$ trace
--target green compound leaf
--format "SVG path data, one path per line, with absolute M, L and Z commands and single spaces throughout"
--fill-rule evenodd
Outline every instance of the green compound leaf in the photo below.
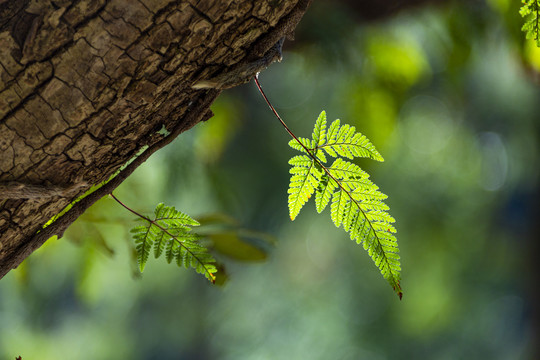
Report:
M 154 257 L 158 258 L 165 254 L 166 262 L 171 263 L 174 259 L 179 266 L 183 266 L 187 268 L 192 268 L 198 273 L 202 274 L 209 280 L 214 282 L 217 269 L 215 265 L 216 261 L 208 251 L 208 249 L 200 243 L 198 235 L 191 232 L 191 226 L 199 226 L 198 222 L 187 215 L 177 210 L 173 207 L 166 206 L 161 203 L 156 206 L 154 213 L 154 219 L 146 218 L 140 218 L 145 225 L 134 227 L 131 232 L 135 241 L 138 262 L 140 271 L 143 272 L 152 248 L 153 248 Z
M 314 145 L 315 145 L 319 146 L 324 144 L 326 140 L 326 114 L 323 110 L 316 121 L 312 137 Z
M 288 193 L 289 193 L 288 201 L 289 205 L 289 211 L 291 220 L 294 220 L 304 205 L 312 195 L 320 182 L 322 174 L 322 172 L 312 159 L 306 155 L 299 155 L 290 159 L 289 164 L 293 166 L 290 170 L 291 176 Z
M 364 135 L 357 133 L 355 127 L 347 125 L 340 125 L 340 120 L 336 120 L 326 129 L 326 114 L 323 110 L 316 121 L 311 139 L 301 138 L 288 142 L 292 148 L 305 154 L 292 157 L 289 162 L 291 177 L 288 191 L 289 195 L 288 202 L 291 220 L 295 219 L 304 205 L 315 192 L 316 211 L 320 213 L 330 204 L 330 216 L 336 227 L 342 226 L 352 240 L 361 243 L 383 275 L 401 299 L 400 272 L 401 272 L 399 251 L 395 235 L 394 218 L 388 214 L 389 207 L 382 201 L 387 198 L 369 178 L 368 174 L 355 164 L 342 158 L 352 159 L 360 157 L 383 161 L 382 157 L 372 144 Z M 322 155 L 323 151 L 330 156 L 336 158 L 331 166 L 325 167 L 326 157 Z
M 539 18 L 540 10 L 540 0 L 522 0 L 523 4 L 519 11 L 520 15 L 525 18 L 525 22 L 521 29 L 526 35 L 526 39 L 531 39 L 535 41 L 537 46 L 540 47 L 540 16 Z
M 355 127 L 347 125 L 340 126 L 340 120 L 335 120 L 331 125 L 329 130 L 328 141 L 325 143 L 318 146 L 321 149 L 327 152 L 330 156 L 334 157 L 341 156 L 349 159 L 353 159 L 357 157 L 370 158 L 379 161 L 384 161 L 383 158 L 368 139 L 360 133 L 357 133 Z
M 316 204 L 316 209 L 319 214 L 325 209 L 332 197 L 333 192 L 338 186 L 334 179 L 329 178 L 328 174 L 324 173 L 317 189 L 315 202 Z
M 300 151 L 306 153 L 304 146 L 309 149 L 313 148 L 313 145 L 312 140 L 304 138 L 298 138 L 299 142 L 298 142 L 294 139 L 289 142 L 288 145 L 294 149 L 298 151 Z

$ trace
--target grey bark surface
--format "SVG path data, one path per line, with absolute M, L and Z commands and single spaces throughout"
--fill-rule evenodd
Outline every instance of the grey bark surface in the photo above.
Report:
M 259 59 L 282 37 L 292 31 L 312 0 L 272 0 L 264 1 L 222 0 L 80 0 L 34 1 L 0 0 L 0 190 L 5 192 L 0 198 L 0 279 L 53 235 L 61 236 L 66 228 L 92 204 L 115 188 L 153 153 L 196 124 L 211 117 L 209 107 L 221 91 L 192 89 L 193 84 L 216 76 L 233 67 Z M 51 225 L 44 228 L 44 224 L 92 186 L 104 182 L 144 148 L 144 152 L 111 181 L 77 203 Z M 35 195 L 50 188 L 55 190 L 47 196 Z M 8 191 L 27 194 L 22 197 L 11 196 Z M 164 127 L 171 133 L 166 137 L 160 130 Z

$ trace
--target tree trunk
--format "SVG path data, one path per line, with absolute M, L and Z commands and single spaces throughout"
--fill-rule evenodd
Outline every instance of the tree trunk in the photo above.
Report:
M 219 94 L 219 90 L 193 90 L 191 85 L 262 56 L 282 37 L 292 31 L 312 0 L 196 0 L 182 1 L 160 0 L 0 0 L 0 279 L 53 235 L 61 236 L 66 228 L 99 198 L 109 193 L 154 152 L 172 141 L 178 134 L 211 117 L 209 107 Z M 59 214 L 79 195 L 106 181 L 123 167 L 119 174 L 100 188 L 86 196 L 50 225 L 43 227 L 50 219 Z

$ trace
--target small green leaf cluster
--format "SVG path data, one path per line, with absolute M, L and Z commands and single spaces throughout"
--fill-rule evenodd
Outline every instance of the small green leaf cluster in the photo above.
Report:
M 522 31 L 525 32 L 527 39 L 534 39 L 538 47 L 540 47 L 540 20 L 539 16 L 540 10 L 540 0 L 522 0 L 523 4 L 519 11 L 521 16 L 525 18 L 525 22 L 522 27 Z
M 369 140 L 352 126 L 340 125 L 340 121 L 336 120 L 327 128 L 326 114 L 323 110 L 316 121 L 311 139 L 303 138 L 295 138 L 289 142 L 289 146 L 303 153 L 293 157 L 289 160 L 291 177 L 288 192 L 289 216 L 293 221 L 314 192 L 316 209 L 320 214 L 330 202 L 331 219 L 337 227 L 342 226 L 358 244 L 362 244 L 383 275 L 401 298 L 399 252 L 395 236 L 396 228 L 392 225 L 395 221 L 388 213 L 389 207 L 382 201 L 387 198 L 369 178 L 368 174 L 357 165 L 344 159 L 369 158 L 379 161 L 385 161 Z M 331 165 L 327 166 L 327 156 L 336 158 Z
M 171 263 L 174 259 L 178 266 L 182 266 L 195 269 L 198 273 L 202 274 L 210 281 L 214 282 L 217 270 L 215 265 L 216 261 L 208 251 L 208 249 L 200 243 L 200 237 L 196 234 L 191 232 L 191 226 L 199 226 L 198 222 L 187 215 L 177 210 L 173 207 L 166 206 L 160 202 L 157 206 L 154 212 L 154 219 L 143 217 L 139 219 L 145 224 L 134 227 L 131 232 L 135 241 L 138 262 L 140 270 L 142 273 L 152 250 L 155 258 L 159 258 L 163 253 L 167 262 Z

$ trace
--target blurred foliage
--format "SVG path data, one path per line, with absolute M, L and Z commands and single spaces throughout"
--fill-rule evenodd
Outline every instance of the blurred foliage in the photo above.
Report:
M 62 240 L 51 240 L 0 282 L 0 357 L 31 359 L 376 359 L 528 359 L 537 356 L 538 336 L 532 314 L 538 311 L 534 256 L 535 252 L 539 170 L 539 64 L 533 40 L 524 40 L 518 1 L 490 0 L 405 11 L 382 22 L 357 24 L 347 10 L 330 2 L 315 2 L 296 32 L 296 42 L 286 44 L 283 62 L 273 65 L 259 76 L 269 97 L 295 133 L 310 133 L 312 121 L 322 108 L 363 132 L 385 156 L 385 164 L 363 164 L 377 184 L 385 191 L 399 230 L 404 297 L 401 302 L 391 295 L 367 256 L 328 220 L 320 219 L 309 205 L 292 224 L 287 215 L 288 136 L 265 106 L 253 83 L 225 92 L 212 107 L 217 116 L 187 132 L 135 172 L 114 194 L 138 209 L 151 209 L 161 200 L 200 218 L 213 213 L 227 214 L 245 227 L 276 236 L 277 244 L 242 235 L 243 241 L 271 253 L 257 266 L 223 258 L 229 279 L 225 287 L 213 287 L 198 276 L 154 261 L 144 276 L 136 276 L 133 247 L 128 232 L 133 217 L 104 197 L 68 230 Z M 218 242 L 236 244 L 236 240 L 224 235 Z

